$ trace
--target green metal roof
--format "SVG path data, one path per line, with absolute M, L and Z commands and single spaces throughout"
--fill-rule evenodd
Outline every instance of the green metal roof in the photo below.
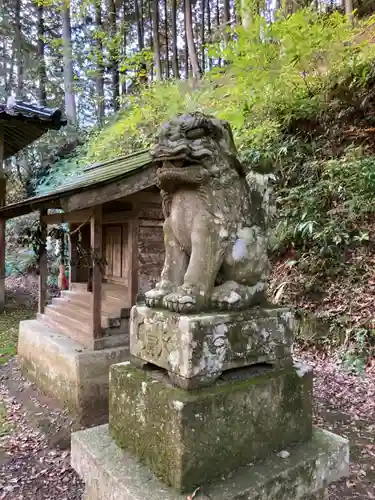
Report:
M 106 184 L 118 179 L 122 179 L 133 175 L 136 173 L 146 169 L 152 164 L 152 159 L 148 150 L 142 150 L 129 155 L 123 156 L 104 162 L 90 165 L 86 167 L 81 175 L 72 177 L 65 182 L 58 188 L 52 188 L 49 192 L 24 200 L 20 202 L 7 205 L 0 209 L 0 216 L 7 218 L 16 217 L 28 213 L 37 208 L 50 202 L 52 203 L 63 195 L 68 195 L 91 188 L 95 186 Z
M 119 157 L 100 163 L 92 164 L 86 167 L 81 175 L 72 177 L 62 184 L 60 188 L 51 190 L 51 193 L 64 193 L 73 190 L 88 188 L 87 187 L 104 183 L 120 177 L 125 177 L 134 173 L 148 166 L 152 161 L 150 154 L 148 150 L 141 150 L 128 155 Z

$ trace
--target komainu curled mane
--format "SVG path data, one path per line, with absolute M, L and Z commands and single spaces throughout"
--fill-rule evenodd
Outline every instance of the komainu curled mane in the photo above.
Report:
M 269 271 L 265 217 L 261 202 L 255 192 L 251 193 L 245 177 L 246 172 L 238 157 L 229 123 L 198 113 L 180 116 L 164 125 L 151 152 L 154 159 L 160 166 L 157 172 L 157 179 L 161 192 L 164 214 L 165 261 L 160 281 L 153 290 L 146 293 L 146 304 L 150 307 L 162 307 L 178 312 L 190 313 L 205 310 L 237 310 L 259 303 L 263 298 Z

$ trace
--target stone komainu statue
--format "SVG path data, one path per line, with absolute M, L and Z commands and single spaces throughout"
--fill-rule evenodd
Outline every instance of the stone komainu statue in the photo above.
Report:
M 262 203 L 261 192 L 251 188 L 246 180 L 246 170 L 239 160 L 229 123 L 198 113 L 179 116 L 163 126 L 151 151 L 154 161 L 161 165 L 157 172 L 157 181 L 161 191 L 164 215 L 165 260 L 160 281 L 153 290 L 146 293 L 146 304 L 150 307 L 166 308 L 176 312 L 187 313 L 205 310 L 238 310 L 260 303 L 263 299 L 270 268 L 267 252 L 267 237 L 266 233 L 267 215 Z

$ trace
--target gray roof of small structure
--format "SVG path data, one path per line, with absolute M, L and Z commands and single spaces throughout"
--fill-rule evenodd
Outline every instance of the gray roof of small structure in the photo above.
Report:
M 13 105 L 8 107 L 6 104 L 0 104 L 0 125 L 2 125 L 4 134 L 3 138 L 4 142 L 4 159 L 9 158 L 33 142 L 40 137 L 50 129 L 58 130 L 68 122 L 62 118 L 62 112 L 58 109 L 52 109 L 19 101 L 15 101 Z

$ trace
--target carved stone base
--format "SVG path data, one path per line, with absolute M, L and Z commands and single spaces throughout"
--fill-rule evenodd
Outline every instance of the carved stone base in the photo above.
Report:
M 279 366 L 291 361 L 291 351 L 294 321 L 291 311 L 286 308 L 254 308 L 239 312 L 219 312 L 184 315 L 164 310 L 153 309 L 141 305 L 132 307 L 130 329 L 130 351 L 137 366 L 149 363 L 167 370 L 173 383 L 185 389 L 191 389 L 211 384 L 226 370 L 262 363 L 269 363 L 275 366 Z
M 272 369 L 265 367 L 248 367 L 223 374 L 222 379 L 211 386 L 194 391 L 187 391 L 172 386 L 163 371 L 150 371 L 138 369 L 126 362 L 111 366 L 109 398 L 109 422 L 110 432 L 117 445 L 125 449 L 143 462 L 166 483 L 180 491 L 189 491 L 200 485 L 210 483 L 237 468 L 259 460 L 286 448 L 294 443 L 308 441 L 312 432 L 312 370 L 303 365 L 296 365 L 290 368 Z

